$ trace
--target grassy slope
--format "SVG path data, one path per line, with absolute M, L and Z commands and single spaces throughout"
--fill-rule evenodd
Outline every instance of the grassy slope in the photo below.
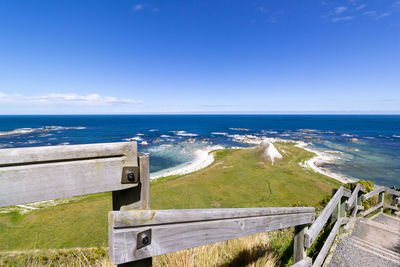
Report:
M 279 144 L 286 152 L 282 161 L 276 163 L 272 166 L 259 160 L 259 156 L 252 150 L 224 150 L 216 153 L 216 160 L 210 167 L 185 176 L 164 178 L 151 184 L 151 205 L 153 209 L 176 208 L 246 207 L 275 206 L 292 206 L 298 204 L 314 206 L 331 192 L 332 188 L 340 186 L 338 182 L 300 167 L 298 163 L 311 157 L 312 153 L 295 147 L 291 144 Z M 90 196 L 85 199 L 20 215 L 16 213 L 0 215 L 0 251 L 45 248 L 59 248 L 107 246 L 107 213 L 111 208 L 111 193 Z
M 283 161 L 277 162 L 273 165 L 261 161 L 256 153 L 252 150 L 224 150 L 216 153 L 216 160 L 210 167 L 185 176 L 157 181 L 151 187 L 151 206 L 158 209 L 175 208 L 250 207 L 289 206 L 300 204 L 311 206 L 317 205 L 326 195 L 330 193 L 333 187 L 337 187 L 341 184 L 334 180 L 300 167 L 298 163 L 312 157 L 312 153 L 296 147 L 292 144 L 280 144 L 276 147 L 281 147 L 286 153 Z

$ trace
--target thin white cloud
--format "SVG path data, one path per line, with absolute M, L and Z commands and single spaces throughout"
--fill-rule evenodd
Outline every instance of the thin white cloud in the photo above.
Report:
M 353 19 L 356 17 L 354 16 L 343 16 L 345 17 L 340 17 L 332 18 L 332 22 L 348 21 Z
M 135 10 L 133 11 L 138 11 L 143 10 L 144 6 L 141 4 L 136 4 L 133 9 Z
M 376 19 L 382 19 L 383 18 L 391 15 L 391 12 L 386 12 L 376 17 Z
M 348 10 L 348 7 L 344 6 L 338 6 L 340 7 L 336 7 L 334 10 L 335 14 L 340 14 Z
M 377 14 L 378 13 L 374 10 L 370 10 L 372 11 L 367 11 L 363 13 L 364 15 L 369 16 L 376 16 Z
M 6 94 L 0 92 L 0 103 L 19 104 L 48 104 L 71 105 L 88 105 L 95 106 L 102 105 L 125 104 L 138 104 L 143 103 L 143 101 L 131 99 L 123 98 L 117 98 L 110 96 L 101 96 L 97 94 L 79 95 L 74 93 L 66 94 L 55 94 L 55 93 L 44 95 L 29 96 L 18 94 Z
M 393 3 L 392 6 L 395 8 L 400 8 L 400 1 L 397 1 Z
M 366 6 L 367 8 L 367 4 L 363 4 L 361 5 L 356 7 L 355 10 L 360 10 L 365 8 Z
M 141 11 L 145 11 L 145 10 L 157 13 L 161 11 L 160 9 L 149 4 L 145 4 L 147 3 L 143 4 L 136 4 L 133 8 L 134 11 L 137 12 Z

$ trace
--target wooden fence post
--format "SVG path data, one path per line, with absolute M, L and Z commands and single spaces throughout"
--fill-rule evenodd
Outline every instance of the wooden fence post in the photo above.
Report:
M 307 229 L 307 225 L 299 225 L 294 227 L 294 246 L 293 263 L 296 263 L 306 258 L 307 254 L 304 242 L 305 238 L 305 233 Z
M 397 197 L 396 195 L 392 195 L 392 203 L 391 205 L 395 207 L 397 207 Z M 396 210 L 392 209 L 391 212 L 391 214 L 395 215 Z
M 119 210 L 123 207 L 129 209 L 150 209 L 150 186 L 149 163 L 149 156 L 146 154 L 139 154 L 138 158 L 139 172 L 139 182 L 138 186 L 118 191 L 112 191 L 113 206 L 113 210 Z M 118 267 L 147 267 L 152 266 L 152 258 L 146 258 L 137 261 L 120 264 L 119 263 Z
M 379 193 L 378 199 L 378 203 L 380 203 L 384 204 L 384 191 L 383 191 Z M 380 212 L 383 212 L 383 208 L 384 207 L 380 208 Z

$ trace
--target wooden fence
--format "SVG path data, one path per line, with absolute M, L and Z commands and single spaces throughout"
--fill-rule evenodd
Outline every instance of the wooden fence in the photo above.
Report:
M 113 211 L 109 211 L 109 251 L 112 262 L 120 266 L 151 266 L 153 256 L 235 238 L 294 226 L 294 266 L 321 266 L 342 224 L 349 228 L 355 217 L 362 208 L 362 201 L 379 194 L 379 203 L 361 214 L 364 216 L 377 209 L 389 208 L 397 212 L 399 192 L 385 186 L 364 195 L 365 190 L 360 184 L 352 191 L 340 187 L 314 222 L 315 209 L 311 207 L 247 208 L 223 209 L 150 210 L 149 181 L 149 156 L 137 153 L 137 142 L 117 143 L 8 149 L 0 149 L 0 207 L 75 196 L 112 191 Z M 311 247 L 326 224 L 334 224 L 333 228 L 314 262 L 307 255 L 307 248 Z M 394 196 L 391 206 L 384 203 L 384 194 Z M 350 218 L 345 214 L 351 211 Z

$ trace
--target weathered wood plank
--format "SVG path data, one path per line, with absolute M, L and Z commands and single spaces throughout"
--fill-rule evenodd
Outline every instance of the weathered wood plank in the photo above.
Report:
M 138 186 L 122 190 L 112 192 L 113 202 L 113 210 L 116 211 L 122 210 L 143 209 L 150 209 L 150 195 L 149 172 L 149 156 L 144 154 L 139 156 L 139 173 L 140 181 Z
M 350 197 L 346 202 L 346 210 L 348 210 L 352 208 L 354 204 L 357 199 L 359 192 L 361 188 L 361 184 L 357 184 L 356 188 L 353 191 Z
M 355 206 L 351 214 L 348 222 L 345 226 L 344 229 L 345 231 L 349 231 L 352 227 L 353 226 L 356 219 L 357 212 L 358 212 L 360 207 L 363 207 L 361 206 L 355 205 Z
M 139 157 L 139 163 L 140 177 L 141 195 L 142 209 L 150 209 L 150 170 L 149 155 L 147 154 L 140 154 Z
M 395 211 L 399 211 L 399 208 L 395 206 L 388 204 L 384 204 L 383 206 L 384 208 L 388 208 L 394 210 Z
M 54 162 L 50 163 L 31 164 L 16 166 L 0 167 L 0 182 L 2 186 L 0 188 L 0 206 L 7 206 L 69 197 L 124 189 L 136 186 L 136 184 L 121 184 L 122 170 L 124 166 L 137 167 L 136 145 L 129 145 L 124 148 L 130 149 L 126 155 L 124 155 L 101 158 Z M 121 146 L 117 144 L 116 146 L 118 154 L 123 152 Z M 77 152 L 81 158 L 83 152 Z M 92 146 L 83 145 L 88 149 Z M 107 144 L 107 150 L 112 150 Z M 102 147 L 99 144 L 96 149 Z M 54 147 L 48 151 L 54 151 Z M 75 146 L 76 149 L 81 146 Z
M 0 184 L 0 207 L 61 198 L 126 189 L 137 185 L 134 184 L 121 184 L 122 170 L 124 166 L 138 167 L 137 144 L 133 143 L 112 143 L 102 144 L 28 148 L 0 149 Z
M 347 198 L 349 198 L 351 196 L 352 192 L 352 191 L 346 188 L 343 188 L 343 196 Z
M 124 210 L 129 208 L 146 209 L 150 209 L 150 186 L 149 179 L 150 181 L 149 168 L 149 156 L 145 154 L 139 154 L 139 174 L 140 180 L 138 186 L 123 190 L 117 191 L 113 191 L 113 210 Z M 148 267 L 152 266 L 152 259 L 151 257 L 116 265 L 119 267 Z M 111 224 L 110 223 L 109 237 L 111 241 L 113 238 Z
M 305 213 L 274 215 L 253 217 L 203 221 L 183 223 L 173 223 L 149 226 L 143 226 L 131 228 L 123 228 L 119 229 L 111 228 L 110 248 L 109 250 L 111 259 L 114 264 L 119 264 L 135 260 L 154 256 L 189 248 L 259 233 L 310 223 L 313 219 L 314 213 Z M 139 249 L 137 247 L 137 237 L 139 233 L 151 229 L 151 244 Z M 112 211 L 109 218 L 110 223 L 114 220 Z
M 135 160 L 127 164 L 137 163 L 137 142 L 117 142 L 115 143 L 88 144 L 80 145 L 54 146 L 23 148 L 0 149 L 0 166 L 15 165 L 20 164 L 20 165 L 44 162 L 53 161 L 62 161 L 91 158 L 97 158 L 119 156 L 125 156 L 129 159 Z
M 295 263 L 301 261 L 306 258 L 307 255 L 306 250 L 304 244 L 304 235 L 307 228 L 307 225 L 299 225 L 294 227 L 294 247 L 293 262 Z
M 336 207 L 340 202 L 343 195 L 343 187 L 340 187 L 332 198 L 317 218 L 311 226 L 307 231 L 305 235 L 305 247 L 310 248 L 312 244 L 313 243 L 323 227 L 326 223 L 332 214 Z
M 292 265 L 292 267 L 310 267 L 312 264 L 312 259 L 308 257 L 307 257 L 302 260 Z
M 316 208 L 310 207 L 272 207 L 270 208 L 235 208 L 213 209 L 189 209 L 167 210 L 125 210 L 114 212 L 110 212 L 112 226 L 115 228 L 120 228 L 144 226 L 173 223 L 179 223 L 212 220 L 228 219 L 250 217 L 291 214 L 314 213 Z
M 385 188 L 385 192 L 389 194 L 391 194 L 395 196 L 400 196 L 400 192 L 390 188 L 386 187 Z
M 335 238 L 338 232 L 340 227 L 343 223 L 343 219 L 339 219 L 335 224 L 330 233 L 324 244 L 319 253 L 317 257 L 312 265 L 314 267 L 320 267 L 323 263 L 326 257 Z
M 380 193 L 385 191 L 385 187 L 381 186 L 383 187 L 379 187 L 379 188 L 368 193 L 364 195 L 363 196 L 363 200 L 366 200 Z
M 383 203 L 378 203 L 376 206 L 372 207 L 369 209 L 361 213 L 361 217 L 362 215 L 363 217 L 376 210 L 383 207 Z

